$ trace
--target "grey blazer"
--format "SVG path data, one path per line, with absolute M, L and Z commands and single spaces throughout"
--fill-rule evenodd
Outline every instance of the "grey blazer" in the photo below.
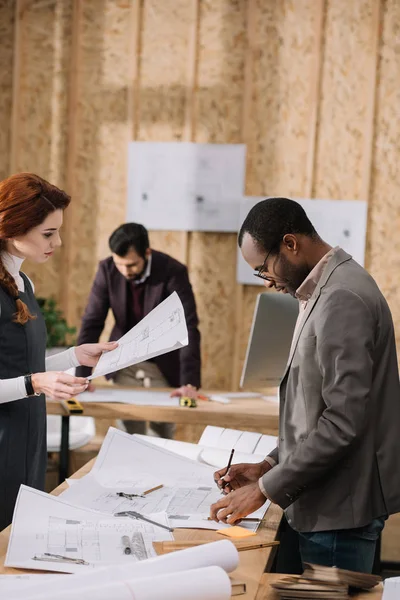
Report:
M 389 307 L 372 277 L 340 248 L 329 261 L 319 283 L 306 308 L 301 325 L 293 342 L 285 374 L 280 387 L 280 418 L 279 447 L 270 454 L 279 463 L 263 476 L 263 484 L 269 496 L 286 511 L 287 519 L 294 529 L 305 532 L 344 529 L 364 526 L 377 517 L 400 512 L 400 386 L 393 325 Z

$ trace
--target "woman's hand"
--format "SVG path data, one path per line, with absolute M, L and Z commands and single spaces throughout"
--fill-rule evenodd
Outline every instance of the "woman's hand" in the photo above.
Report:
M 31 377 L 32 385 L 35 393 L 42 393 L 51 398 L 58 400 L 64 400 L 69 399 L 83 392 L 87 389 L 89 383 L 86 379 L 73 376 L 63 372 L 58 372 L 51 371 L 47 372 L 33 374 Z
M 80 365 L 85 366 L 92 367 L 96 366 L 103 352 L 108 352 L 113 350 L 118 347 L 118 342 L 105 342 L 107 343 L 85 344 L 81 345 L 74 348 L 75 353 Z

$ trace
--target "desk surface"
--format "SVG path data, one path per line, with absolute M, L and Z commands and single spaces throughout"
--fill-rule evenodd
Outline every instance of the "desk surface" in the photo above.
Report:
M 273 588 L 270 587 L 270 584 L 284 576 L 277 574 L 265 573 L 261 578 L 260 584 L 257 595 L 255 600 L 278 600 L 278 596 Z M 382 600 L 382 592 L 383 590 L 382 585 L 380 585 L 370 591 L 361 592 L 351 596 L 352 600 Z
M 256 550 L 242 551 L 239 553 L 240 561 L 238 569 L 232 573 L 232 577 L 238 581 L 245 582 L 247 589 L 247 593 L 239 597 L 244 600 L 255 600 L 258 594 L 260 580 L 266 567 L 269 568 L 273 558 L 273 548 L 264 548 Z M 263 541 L 272 541 L 276 539 L 278 529 L 282 513 L 281 509 L 275 505 L 271 505 L 267 512 L 265 519 L 259 529 L 257 535 L 251 538 L 252 542 Z M 224 539 L 222 536 L 213 531 L 187 530 L 176 530 L 174 533 L 175 538 L 179 540 L 201 540 L 214 541 Z M 10 527 L 0 532 L 0 573 L 27 573 L 30 571 L 3 567 L 10 533 Z M 94 460 L 92 460 L 71 477 L 78 479 L 89 472 L 93 464 Z M 63 483 L 52 492 L 54 495 L 58 495 L 67 488 L 67 484 Z
M 183 424 L 214 425 L 222 427 L 238 429 L 259 428 L 273 435 L 278 434 L 278 421 L 279 407 L 278 402 L 270 401 L 259 398 L 245 398 L 230 401 L 229 405 L 210 401 L 198 401 L 197 408 L 152 406 L 142 406 L 114 403 L 96 403 L 92 402 L 82 403 L 84 407 L 83 415 L 101 419 L 124 419 L 158 421 Z M 65 411 L 58 401 L 47 400 L 47 414 L 65 415 Z M 118 389 L 116 385 L 111 388 Z

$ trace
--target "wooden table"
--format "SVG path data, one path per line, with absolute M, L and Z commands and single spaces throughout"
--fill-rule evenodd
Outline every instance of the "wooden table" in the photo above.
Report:
M 244 600 L 255 600 L 258 596 L 260 580 L 266 568 L 270 568 L 276 547 L 244 551 L 239 552 L 240 561 L 239 566 L 231 575 L 234 579 L 246 583 L 247 592 L 239 597 Z M 252 542 L 263 541 L 261 542 L 272 541 L 276 539 L 282 513 L 281 509 L 275 505 L 271 505 L 267 512 L 264 520 L 260 526 L 256 536 L 251 538 Z M 197 540 L 217 541 L 223 539 L 227 539 L 213 531 L 199 530 L 187 530 L 179 529 L 174 532 L 175 539 L 192 541 Z M 10 526 L 0 533 L 0 573 L 27 573 L 32 571 L 3 567 L 10 533 Z M 93 465 L 94 459 L 71 477 L 78 479 L 89 472 Z M 65 482 L 53 491 L 53 495 L 58 495 L 67 488 L 67 484 Z
M 278 600 L 278 596 L 274 590 L 274 589 L 270 587 L 270 584 L 280 578 L 282 575 L 267 573 L 262 575 L 259 588 L 256 596 L 256 600 Z M 383 589 L 381 585 L 380 585 L 370 591 L 362 592 L 356 594 L 352 596 L 352 600 L 382 600 L 382 591 Z
M 197 401 L 197 408 L 191 408 L 176 406 L 167 407 L 150 405 L 144 406 L 116 403 L 106 403 L 82 402 L 84 409 L 83 416 L 89 416 L 99 419 L 114 419 L 163 422 L 183 424 L 212 425 L 228 428 L 247 430 L 256 428 L 272 435 L 278 435 L 278 425 L 279 403 L 258 398 L 244 398 L 232 401 L 228 405 L 215 402 Z M 47 400 L 47 414 L 62 415 L 59 482 L 64 481 L 68 474 L 69 434 L 69 418 L 59 401 Z M 131 389 L 138 392 L 138 388 L 113 386 L 109 389 Z M 171 390 L 156 390 L 152 387 L 152 391 L 161 391 L 170 392 Z M 276 394 L 276 390 L 271 390 L 270 395 Z M 97 386 L 103 389 L 107 389 L 107 386 Z M 209 395 L 213 392 L 203 392 Z M 224 392 L 215 392 L 221 395 Z

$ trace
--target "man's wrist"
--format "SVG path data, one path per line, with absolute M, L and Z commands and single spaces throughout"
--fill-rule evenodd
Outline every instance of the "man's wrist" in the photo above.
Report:
M 263 482 L 262 477 L 258 480 L 258 485 L 261 492 L 265 497 L 265 498 L 270 499 L 270 498 L 264 486 Z

